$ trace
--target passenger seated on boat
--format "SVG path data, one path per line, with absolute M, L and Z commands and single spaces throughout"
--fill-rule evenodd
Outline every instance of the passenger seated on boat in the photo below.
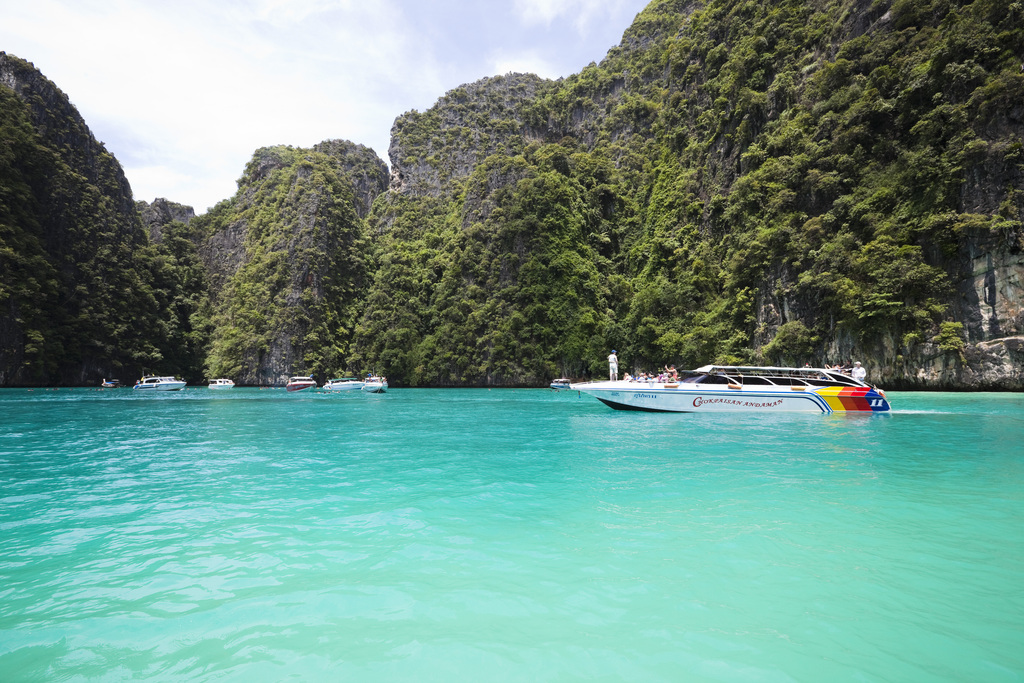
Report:
M 626 381 L 633 381 L 633 379 L 629 372 L 625 372 L 623 376 L 623 380 Z

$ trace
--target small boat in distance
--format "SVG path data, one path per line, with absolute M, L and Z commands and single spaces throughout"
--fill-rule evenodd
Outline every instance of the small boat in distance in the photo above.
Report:
M 606 381 L 572 384 L 572 388 L 591 395 L 613 409 L 659 412 L 868 412 L 885 412 L 891 409 L 883 391 L 835 370 L 814 368 L 709 365 L 681 374 L 680 380 L 630 380 Z
M 550 388 L 556 390 L 567 390 L 571 388 L 572 380 L 567 378 L 561 378 L 553 380 L 550 384 Z
M 292 392 L 304 390 L 311 388 L 316 387 L 316 382 L 311 376 L 294 376 L 289 379 L 285 389 L 289 392 Z
M 217 390 L 230 389 L 235 387 L 235 383 L 231 379 L 222 378 L 210 380 L 208 387 L 211 389 Z
M 358 390 L 362 389 L 364 382 L 356 377 L 346 377 L 328 380 L 321 388 L 328 391 L 343 391 Z
M 169 376 L 145 376 L 134 384 L 133 389 L 137 390 L 156 391 L 178 391 L 184 389 L 186 382 Z
M 361 389 L 365 392 L 370 393 L 385 393 L 388 387 L 387 378 L 370 375 L 365 381 Z
M 106 379 L 105 377 L 101 383 L 101 388 L 118 388 L 121 386 L 121 382 L 117 379 Z

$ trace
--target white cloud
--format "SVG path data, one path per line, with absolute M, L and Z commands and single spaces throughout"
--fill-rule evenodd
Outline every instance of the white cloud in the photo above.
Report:
M 69 96 L 95 134 L 122 163 L 137 199 L 163 197 L 193 206 L 199 213 L 235 192 L 235 183 L 255 149 L 279 143 L 307 147 L 325 139 L 342 138 L 370 146 L 386 161 L 391 126 L 396 116 L 412 109 L 426 109 L 449 89 L 487 76 L 517 71 L 555 78 L 601 58 L 628 25 L 622 6 L 642 7 L 646 0 L 515 0 L 514 6 L 499 0 L 441 0 L 427 9 L 417 0 L 180 0 L 169 3 L 145 0 L 0 0 L 0 49 L 30 61 Z M 579 37 L 599 19 L 612 23 L 593 45 Z
M 260 20 L 276 22 L 285 21 L 296 24 L 301 23 L 310 17 L 322 14 L 335 9 L 349 11 L 355 7 L 357 3 L 347 0 L 257 0 L 244 8 L 248 11 L 254 10 Z
M 586 34 L 593 23 L 618 11 L 623 4 L 623 0 L 514 0 L 514 6 L 522 21 L 527 25 L 536 24 L 549 26 L 558 19 L 568 19 L 580 34 Z M 623 31 L 627 26 L 621 26 Z

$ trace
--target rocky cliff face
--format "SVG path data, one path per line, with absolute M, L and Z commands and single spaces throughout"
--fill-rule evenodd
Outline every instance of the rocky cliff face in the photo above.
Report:
M 389 170 L 386 164 L 370 149 L 346 140 L 327 140 L 314 146 L 313 150 L 325 155 L 335 163 L 340 171 L 348 180 L 352 188 L 355 201 L 354 207 L 359 217 L 365 219 L 369 213 L 375 199 L 388 187 Z
M 399 193 L 422 196 L 438 196 L 449 191 L 451 182 L 468 177 L 476 166 L 494 153 L 514 154 L 522 150 L 527 126 L 524 110 L 551 82 L 531 74 L 509 74 L 484 79 L 455 89 L 445 94 L 434 107 L 423 113 L 412 111 L 397 118 L 392 129 L 392 142 L 388 152 L 391 162 L 391 190 Z
M 1003 235 L 968 235 L 960 254 L 962 263 L 957 284 L 957 319 L 962 321 L 965 329 L 965 345 L 961 351 L 941 351 L 935 344 L 925 345 L 911 355 L 914 367 L 908 369 L 908 384 L 915 387 L 984 390 L 1003 389 L 1024 390 L 1024 231 L 1009 228 Z
M 211 285 L 211 299 L 215 308 L 213 342 L 208 366 L 210 376 L 230 376 L 243 385 L 283 385 L 292 374 L 316 374 L 320 380 L 346 369 L 346 353 L 366 275 L 363 219 L 376 197 L 386 189 L 388 175 L 385 165 L 370 149 L 344 141 L 331 140 L 309 150 L 281 147 L 259 149 L 247 166 L 235 197 L 193 221 L 192 226 Z
M 1024 171 L 1019 142 L 1024 132 L 1024 78 L 1010 46 L 1022 30 L 1011 18 L 990 14 L 982 2 L 932 8 L 853 0 L 834 6 L 761 14 L 736 2 L 653 1 L 602 62 L 558 83 L 511 81 L 518 89 L 494 107 L 487 102 L 509 84 L 492 78 L 451 91 L 428 111 L 400 116 L 392 130 L 392 193 L 443 201 L 490 158 L 514 157 L 545 141 L 615 160 L 616 176 L 603 180 L 601 206 L 607 225 L 603 249 L 611 259 L 606 287 L 615 292 L 624 283 L 658 303 L 634 296 L 619 315 L 636 322 L 635 344 L 625 332 L 613 343 L 647 364 L 674 352 L 726 359 L 763 360 L 768 353 L 791 362 L 831 363 L 859 358 L 884 387 L 913 389 L 1021 389 L 1022 234 Z M 521 176 L 497 174 L 482 205 L 465 198 L 463 230 L 501 210 Z M 403 222 L 393 209 L 378 222 L 386 228 Z M 775 342 L 783 329 L 790 337 L 789 346 Z M 718 342 L 690 341 L 714 333 Z
M 66 95 L 27 62 L 0 52 L 0 124 L 5 151 L 0 166 L 0 178 L 5 194 L 13 200 L 0 209 L 5 230 L 0 236 L 9 250 L 1 256 L 0 285 L 0 385 L 37 384 L 94 384 L 105 376 L 133 376 L 160 356 L 159 307 L 148 284 L 150 264 L 142 249 L 148 242 L 121 166 L 94 137 Z
M 138 225 L 134 210 L 131 188 L 119 164 L 96 139 L 70 100 L 57 86 L 47 79 L 30 63 L 0 51 L 0 83 L 15 93 L 29 107 L 33 128 L 44 145 L 57 153 L 68 167 L 84 175 L 89 184 L 110 191 L 109 198 L 116 203 L 110 220 L 116 220 L 121 234 L 138 241 L 134 233 Z
M 257 150 L 234 196 L 201 217 L 162 199 L 135 209 L 121 169 L 93 138 L 64 95 L 25 63 L 0 53 L 0 124 L 13 155 L 0 156 L 0 184 L 29 200 L 0 207 L 0 225 L 13 225 L 17 257 L 0 269 L 0 382 L 77 381 L 104 367 L 155 367 L 174 356 L 164 320 L 194 315 L 170 289 L 194 274 L 183 234 L 196 246 L 209 285 L 211 342 L 207 370 L 250 384 L 280 384 L 289 375 L 378 368 L 394 378 L 436 385 L 530 383 L 551 374 L 589 374 L 612 345 L 636 369 L 715 362 L 829 363 L 859 359 L 882 387 L 900 389 L 1022 389 L 1024 241 L 1024 75 L 1019 65 L 1024 30 L 1015 11 L 983 2 L 942 3 L 863 0 L 767 6 L 730 0 L 654 0 L 601 62 L 557 83 L 520 73 L 489 78 L 451 90 L 426 112 L 408 112 L 394 121 L 389 169 L 369 149 L 334 139 L 308 150 L 280 147 Z
M 172 202 L 164 198 L 156 198 L 152 204 L 139 200 L 136 205 L 142 220 L 147 229 L 150 240 L 154 243 L 160 243 L 162 236 L 162 228 L 170 223 L 175 222 L 187 225 L 195 216 L 193 207 Z

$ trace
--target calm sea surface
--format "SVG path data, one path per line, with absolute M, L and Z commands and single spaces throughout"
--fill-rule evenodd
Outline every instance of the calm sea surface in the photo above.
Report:
M 393 390 L 381 396 L 194 388 L 159 396 L 121 390 L 0 390 L 0 681 L 793 681 L 1024 681 L 1024 396 L 1020 394 L 889 393 L 895 412 L 884 415 L 694 415 L 615 412 L 586 396 L 542 390 Z

